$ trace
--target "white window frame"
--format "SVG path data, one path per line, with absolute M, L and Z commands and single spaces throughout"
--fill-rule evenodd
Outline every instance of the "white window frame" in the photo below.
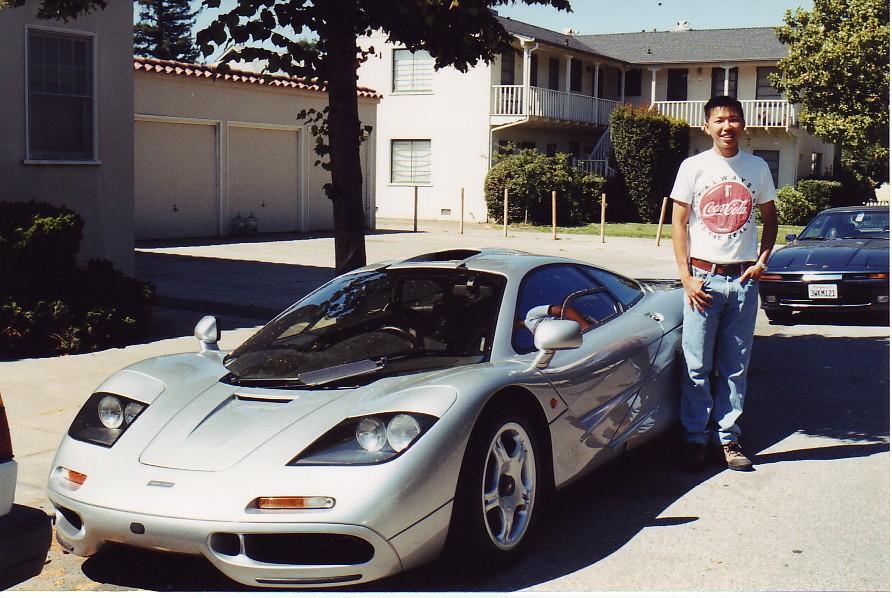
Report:
M 390 186 L 397 186 L 420 187 L 432 187 L 433 165 L 433 145 L 431 139 L 418 139 L 396 138 L 390 140 Z M 412 144 L 419 142 L 426 142 L 429 144 L 430 162 L 426 180 L 422 179 L 416 178 L 414 164 L 414 155 L 409 159 L 413 161 L 413 166 L 410 166 L 411 175 L 409 180 L 394 180 L 394 172 L 393 163 L 395 151 L 395 144 L 400 143 L 408 143 Z
M 399 48 L 393 48 L 391 53 L 390 70 L 391 82 L 390 89 L 390 93 L 394 95 L 429 95 L 433 93 L 433 88 L 434 60 L 431 56 L 431 72 L 430 87 L 423 89 L 416 89 L 416 88 L 400 90 L 396 90 L 396 58 L 398 52 L 409 52 L 413 57 L 413 66 L 414 64 L 414 58 L 417 52 L 404 47 Z
M 73 165 L 100 165 L 99 154 L 98 113 L 98 51 L 97 34 L 92 32 L 59 28 L 28 24 L 25 28 L 24 43 L 24 87 L 23 100 L 25 107 L 25 155 L 24 164 L 37 165 L 47 164 L 54 165 L 66 164 Z M 85 159 L 53 158 L 32 158 L 30 132 L 30 36 L 33 31 L 71 37 L 89 38 L 91 50 L 92 118 L 92 157 Z

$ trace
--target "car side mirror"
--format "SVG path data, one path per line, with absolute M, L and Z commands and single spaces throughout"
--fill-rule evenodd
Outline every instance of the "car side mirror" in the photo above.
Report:
M 539 351 L 533 363 L 533 367 L 540 369 L 548 367 L 556 350 L 579 348 L 582 344 L 582 335 L 580 326 L 577 322 L 569 320 L 548 320 L 540 322 L 535 330 L 534 339 L 534 345 Z
M 797 237 L 797 235 L 793 234 L 787 234 L 785 237 L 786 241 L 789 242 L 795 241 Z
M 194 334 L 196 338 L 200 343 L 201 351 L 215 351 L 219 350 L 218 342 L 221 337 L 221 333 L 219 329 L 217 320 L 215 316 L 206 315 L 199 320 L 194 329 Z

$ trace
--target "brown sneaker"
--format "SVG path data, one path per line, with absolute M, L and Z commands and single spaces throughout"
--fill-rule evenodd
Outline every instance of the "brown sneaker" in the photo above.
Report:
M 684 442 L 681 447 L 680 462 L 683 469 L 689 472 L 699 472 L 704 468 L 706 459 L 706 445 L 702 443 Z
M 752 462 L 744 453 L 739 443 L 732 442 L 727 444 L 722 445 L 725 460 L 729 469 L 737 471 L 747 471 L 752 469 Z

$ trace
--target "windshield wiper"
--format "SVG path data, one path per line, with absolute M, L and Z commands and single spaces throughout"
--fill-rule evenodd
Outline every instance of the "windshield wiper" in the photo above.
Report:
M 800 241 L 807 240 L 827 240 L 827 238 L 822 236 L 805 236 L 801 237 L 799 237 L 796 239 Z
M 332 382 L 338 380 L 375 372 L 384 368 L 387 360 L 385 356 L 377 360 L 367 359 L 306 372 L 301 373 L 298 378 L 300 382 L 309 386 L 316 386 Z

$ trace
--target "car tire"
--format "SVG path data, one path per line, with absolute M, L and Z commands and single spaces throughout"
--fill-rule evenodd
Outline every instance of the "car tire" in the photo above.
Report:
M 504 564 L 516 558 L 530 542 L 544 501 L 546 468 L 535 430 L 526 414 L 497 410 L 482 418 L 475 428 L 466 450 L 459 478 L 446 553 L 464 566 L 479 570 L 496 562 Z

